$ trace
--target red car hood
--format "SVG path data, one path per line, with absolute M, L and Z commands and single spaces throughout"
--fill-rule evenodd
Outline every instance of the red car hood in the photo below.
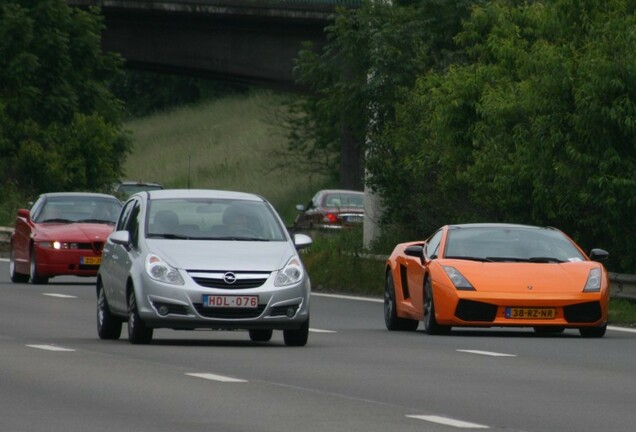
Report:
M 33 238 L 42 241 L 50 240 L 52 241 L 83 242 L 106 241 L 107 237 L 114 231 L 114 225 L 91 223 L 72 223 L 70 224 L 38 224 L 33 232 Z
M 526 292 L 530 289 L 536 293 L 573 293 L 582 291 L 586 283 L 591 269 L 601 267 L 598 263 L 590 261 L 582 261 L 557 264 L 533 263 L 485 263 L 461 260 L 444 260 L 443 265 L 449 265 L 455 267 L 473 286 L 477 291 L 486 292 Z

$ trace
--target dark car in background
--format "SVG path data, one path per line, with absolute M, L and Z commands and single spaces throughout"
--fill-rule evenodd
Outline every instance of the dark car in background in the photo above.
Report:
M 114 195 L 118 197 L 121 201 L 125 201 L 133 194 L 141 191 L 160 190 L 164 189 L 160 183 L 153 182 L 131 181 L 123 181 L 114 185 Z
M 296 208 L 299 212 L 295 220 L 293 230 L 338 230 L 346 227 L 361 226 L 364 219 L 364 192 L 352 190 L 336 189 L 319 190 L 307 205 L 297 205 Z

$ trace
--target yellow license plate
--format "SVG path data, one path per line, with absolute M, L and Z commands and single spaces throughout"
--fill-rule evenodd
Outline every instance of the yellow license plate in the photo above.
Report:
M 527 308 L 511 307 L 507 307 L 505 313 L 506 318 L 515 319 L 556 319 L 556 308 Z
M 80 264 L 87 265 L 100 265 L 101 263 L 101 257 L 81 257 L 80 262 Z

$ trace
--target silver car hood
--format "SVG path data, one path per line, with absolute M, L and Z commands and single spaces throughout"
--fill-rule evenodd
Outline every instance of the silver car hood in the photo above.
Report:
M 248 271 L 272 271 L 281 269 L 296 252 L 294 247 L 287 241 L 256 242 L 252 241 L 208 241 L 182 240 L 148 239 L 149 252 L 157 254 L 169 264 L 176 268 L 188 270 L 215 270 Z

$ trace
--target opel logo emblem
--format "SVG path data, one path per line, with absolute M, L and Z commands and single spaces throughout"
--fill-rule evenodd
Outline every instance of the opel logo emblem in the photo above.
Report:
M 527 288 L 529 290 L 533 290 L 533 286 L 532 285 L 528 285 Z
M 223 281 L 227 284 L 234 284 L 236 281 L 236 275 L 232 272 L 226 272 L 223 276 Z

